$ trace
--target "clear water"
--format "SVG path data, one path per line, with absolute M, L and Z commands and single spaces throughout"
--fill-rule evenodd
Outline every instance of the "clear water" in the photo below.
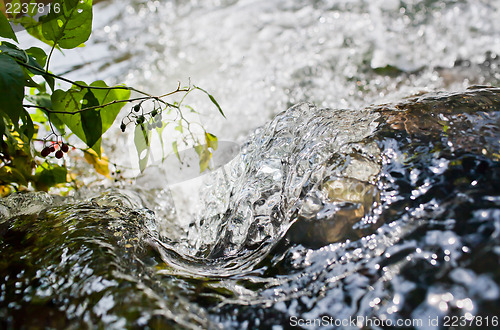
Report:
M 487 317 L 499 316 L 500 284 L 498 266 L 500 155 L 500 91 L 496 89 L 463 89 L 473 83 L 498 85 L 499 7 L 494 1 L 461 2 L 337 1 L 264 1 L 182 2 L 104 2 L 97 7 L 94 39 L 87 47 L 96 53 L 95 71 L 84 68 L 71 72 L 95 78 L 114 77 L 159 93 L 187 77 L 213 92 L 229 117 L 226 122 L 207 111 L 202 117 L 220 138 L 241 142 L 241 152 L 230 162 L 212 174 L 181 185 L 163 186 L 162 171 L 147 173 L 133 184 L 106 189 L 90 186 L 68 200 L 43 194 L 17 195 L 0 201 L 0 315 L 2 327 L 45 325 L 55 327 L 99 326 L 108 328 L 176 326 L 186 328 L 256 328 L 287 327 L 295 317 L 314 321 L 326 316 L 342 321 L 362 316 L 380 320 L 422 320 L 421 329 L 429 328 L 429 320 L 439 316 L 442 327 L 446 316 Z M 414 92 L 457 89 L 463 92 L 433 93 L 395 102 Z M 73 59 L 60 63 L 60 70 L 74 66 Z M 194 99 L 195 106 L 203 107 L 205 99 Z M 26 321 L 24 315 L 40 315 Z

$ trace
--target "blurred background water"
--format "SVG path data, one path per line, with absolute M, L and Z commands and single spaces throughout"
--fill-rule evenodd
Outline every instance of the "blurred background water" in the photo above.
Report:
M 109 328 L 174 326 L 192 328 L 287 328 L 293 316 L 308 320 L 332 317 L 338 320 L 367 316 L 381 320 L 422 320 L 421 329 L 429 328 L 428 319 L 438 317 L 443 328 L 446 316 L 488 319 L 489 325 L 499 316 L 500 284 L 498 239 L 500 234 L 499 89 L 465 89 L 471 85 L 500 85 L 500 4 L 496 1 L 292 1 L 223 0 L 219 1 L 103 1 L 95 5 L 94 33 L 86 46 L 65 56 L 56 53 L 51 70 L 77 80 L 123 82 L 158 95 L 177 87 L 177 81 L 190 81 L 212 92 L 228 117 L 223 121 L 203 95 L 188 102 L 201 112 L 200 119 L 221 140 L 237 142 L 242 150 L 227 165 L 209 176 L 168 187 L 168 172 L 161 168 L 109 190 L 90 186 L 64 201 L 47 195 L 15 196 L 0 204 L 3 263 L 1 267 L 0 314 L 6 327 L 30 323 L 21 317 L 27 313 L 45 314 L 32 320 L 51 326 L 101 326 Z M 128 138 L 115 127 L 105 145 L 109 157 L 123 166 L 131 166 Z M 449 91 L 403 100 L 406 96 L 435 91 Z
M 220 0 L 193 1 L 104 1 L 95 5 L 94 32 L 86 47 L 55 59 L 53 69 L 57 73 L 68 71 L 71 78 L 101 79 L 125 82 L 156 94 L 175 89 L 178 81 L 187 83 L 188 79 L 213 93 L 227 115 L 228 121 L 221 120 L 204 99 L 190 101 L 205 114 L 202 121 L 223 140 L 237 140 L 271 119 L 278 113 L 299 102 L 310 102 L 322 107 L 351 109 L 398 99 L 421 91 L 460 90 L 472 84 L 498 84 L 500 79 L 498 55 L 500 51 L 500 4 L 491 0 L 455 1 L 350 1 L 345 0 L 317 1 L 284 0 L 268 1 L 245 0 L 241 1 Z

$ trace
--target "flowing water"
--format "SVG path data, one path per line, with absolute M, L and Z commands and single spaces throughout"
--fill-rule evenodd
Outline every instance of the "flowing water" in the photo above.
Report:
M 214 93 L 227 115 L 225 122 L 206 111 L 201 118 L 221 139 L 240 142 L 240 151 L 228 157 L 229 162 L 211 174 L 175 185 L 161 165 L 143 173 L 132 185 L 122 182 L 110 188 L 92 184 L 66 199 L 43 193 L 14 195 L 0 201 L 0 322 L 1 328 L 36 327 L 165 328 L 285 328 L 299 323 L 310 329 L 322 324 L 335 328 L 382 328 L 405 319 L 415 328 L 446 327 L 446 318 L 454 316 L 492 326 L 500 315 L 499 237 L 500 233 L 500 88 L 466 87 L 475 83 L 499 86 L 500 10 L 494 1 L 286 1 L 103 2 L 96 7 L 96 31 L 83 56 L 58 61 L 55 69 L 93 78 L 114 78 L 161 93 L 176 80 L 190 79 Z M 106 147 L 120 160 L 122 136 Z M 202 109 L 207 100 L 193 99 L 193 104 Z M 94 69 L 78 66 L 90 60 Z M 445 90 L 412 96 L 415 92 Z

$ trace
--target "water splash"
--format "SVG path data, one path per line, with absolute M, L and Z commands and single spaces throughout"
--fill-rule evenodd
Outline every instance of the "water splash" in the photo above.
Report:
M 308 104 L 299 104 L 282 113 L 251 136 L 238 157 L 215 173 L 204 188 L 206 205 L 189 229 L 171 236 L 162 229 L 166 220 L 144 207 L 143 196 L 134 190 L 82 191 L 80 196 L 69 200 L 59 200 L 42 193 L 15 195 L 1 201 L 0 240 L 0 313 L 4 328 L 29 323 L 20 316 L 35 310 L 44 311 L 33 322 L 57 326 L 94 325 L 119 328 L 126 324 L 140 327 L 176 325 L 195 328 L 250 328 L 289 324 L 293 317 L 316 319 L 326 316 L 341 320 L 360 316 L 395 322 L 399 319 L 426 319 L 453 315 L 465 317 L 495 315 L 500 294 L 498 272 L 491 268 L 498 258 L 500 199 L 497 188 L 500 181 L 499 150 L 500 89 L 474 88 L 461 93 L 434 93 L 410 98 L 401 102 L 352 111 L 320 109 Z M 32 209 L 19 212 L 15 205 L 32 205 Z

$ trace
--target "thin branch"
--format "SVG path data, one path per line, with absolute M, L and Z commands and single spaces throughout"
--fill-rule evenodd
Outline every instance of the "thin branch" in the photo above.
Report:
M 49 68 L 49 64 L 51 60 L 51 58 L 53 54 L 54 49 L 55 49 L 57 44 L 55 42 L 53 46 L 52 46 L 46 62 L 46 68 L 45 70 L 48 74 Z
M 179 87 L 174 91 L 158 97 L 142 91 L 137 89 L 133 87 L 123 86 L 112 86 L 106 87 L 85 85 L 60 76 L 22 62 L 17 62 L 25 67 L 39 72 L 43 75 L 46 75 L 56 79 L 64 81 L 78 87 L 82 89 L 87 88 L 87 89 L 102 90 L 129 90 L 145 96 L 150 99 L 154 99 L 163 104 L 167 106 L 177 107 L 161 99 L 162 98 L 176 93 L 183 92 L 189 93 L 190 89 L 182 89 Z
M 67 114 L 72 115 L 80 113 L 87 111 L 103 108 L 107 106 L 108 106 L 119 103 L 125 103 L 134 102 L 138 101 L 151 99 L 151 97 L 140 97 L 136 98 L 123 100 L 114 100 L 110 102 L 100 105 L 98 105 L 74 111 L 59 111 L 51 109 L 41 106 L 37 105 L 23 104 L 23 107 L 34 108 L 42 109 L 48 113 L 53 114 Z M 167 106 L 175 107 L 176 106 L 169 104 L 171 103 L 166 103 Z M 156 100 L 157 99 L 153 97 L 153 99 L 155 99 Z

